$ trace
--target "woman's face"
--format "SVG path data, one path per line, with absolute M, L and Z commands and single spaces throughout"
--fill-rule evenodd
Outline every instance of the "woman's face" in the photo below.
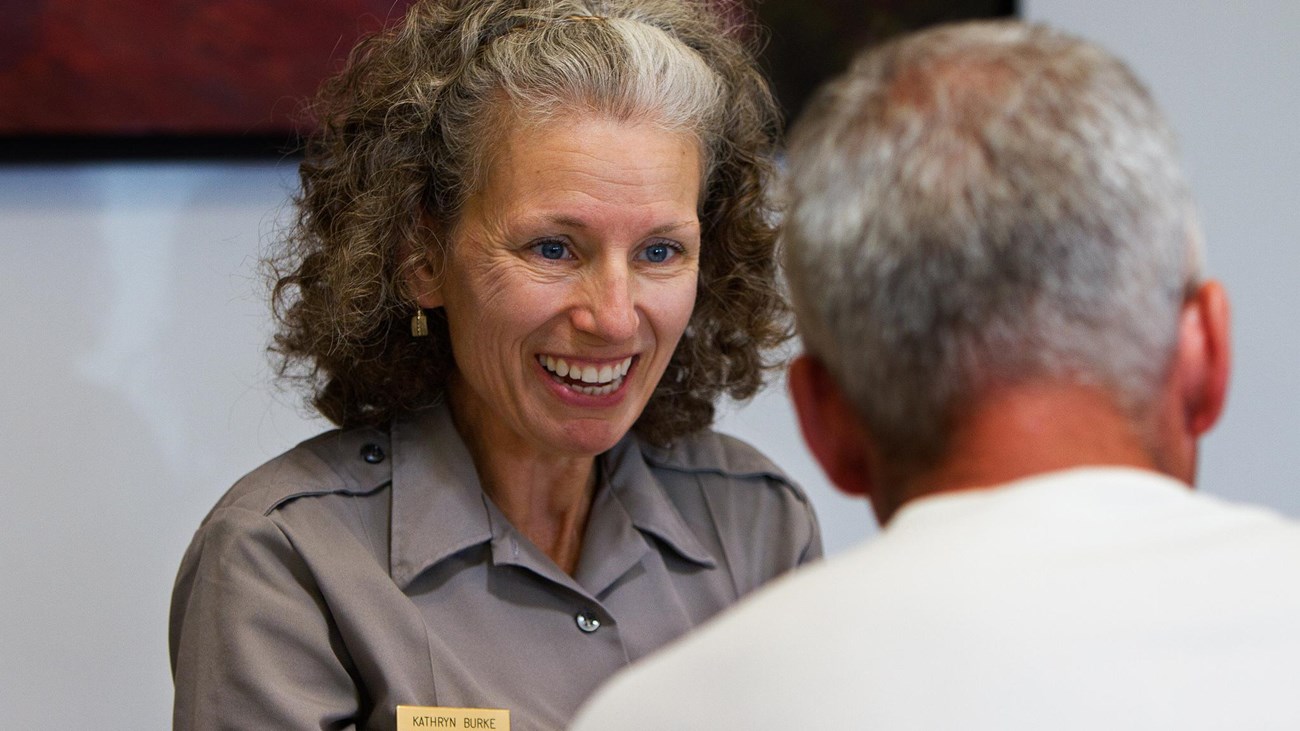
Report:
M 506 137 L 482 191 L 470 198 L 451 235 L 448 258 L 436 279 L 433 266 L 424 275 L 423 307 L 445 307 L 457 370 L 449 385 L 457 425 L 482 446 L 554 456 L 591 456 L 609 449 L 632 427 L 658 383 L 689 320 L 695 300 L 700 249 L 700 228 L 697 213 L 701 174 L 701 153 L 694 138 L 645 125 L 586 117 L 517 130 Z

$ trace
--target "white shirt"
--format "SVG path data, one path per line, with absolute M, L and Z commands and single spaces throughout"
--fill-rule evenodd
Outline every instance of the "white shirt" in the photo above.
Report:
M 876 540 L 776 582 L 699 631 L 618 676 L 579 713 L 573 731 L 660 729 L 1300 729 L 1300 526 L 1267 510 L 1226 504 L 1155 473 L 1116 468 L 1089 468 L 1039 476 L 999 487 L 927 497 L 907 504 Z

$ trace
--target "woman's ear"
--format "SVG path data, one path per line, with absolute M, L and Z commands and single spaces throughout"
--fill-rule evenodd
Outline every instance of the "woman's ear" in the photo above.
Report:
M 444 302 L 441 286 L 443 278 L 443 264 L 439 246 L 424 241 L 404 243 L 400 252 L 402 261 L 409 261 L 414 257 L 413 265 L 408 269 L 405 278 L 407 293 L 422 309 L 432 309 L 443 306 Z M 436 232 L 426 219 L 420 229 L 428 240 L 436 242 Z
M 441 289 L 441 267 L 434 264 L 431 260 L 435 255 L 428 249 L 424 249 L 417 264 L 409 270 L 406 280 L 406 284 L 409 293 L 420 306 L 425 309 L 433 309 L 444 305 Z
M 869 434 L 849 400 L 824 364 L 811 355 L 805 354 L 792 361 L 788 374 L 788 383 L 805 442 L 834 485 L 849 495 L 873 497 L 875 487 Z

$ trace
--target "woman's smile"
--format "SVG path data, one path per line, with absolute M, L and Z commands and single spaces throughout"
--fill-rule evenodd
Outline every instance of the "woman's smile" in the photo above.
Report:
M 636 356 L 630 356 L 614 362 L 591 361 L 578 358 L 566 358 L 561 356 L 539 355 L 536 360 L 549 375 L 552 381 L 576 393 L 588 396 L 606 396 L 617 392 L 623 385 Z
M 666 369 L 693 311 L 699 270 L 700 228 L 697 211 L 702 159 L 698 142 L 691 135 L 599 117 L 557 121 L 538 127 L 517 128 L 507 134 L 481 191 L 471 196 L 451 233 L 451 245 L 437 284 L 421 302 L 425 307 L 444 306 L 458 375 L 450 384 L 453 410 L 470 439 L 513 454 L 593 456 L 611 448 L 632 429 Z

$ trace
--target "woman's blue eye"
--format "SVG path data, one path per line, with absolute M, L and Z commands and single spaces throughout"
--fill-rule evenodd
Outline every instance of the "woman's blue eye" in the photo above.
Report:
M 554 241 L 549 241 L 538 244 L 537 249 L 541 256 L 546 259 L 553 260 L 558 260 L 564 258 L 566 251 L 566 246 L 562 243 Z
M 645 255 L 647 260 L 653 263 L 661 263 L 667 260 L 674 253 L 670 246 L 663 244 L 657 244 L 649 247 L 645 250 Z

